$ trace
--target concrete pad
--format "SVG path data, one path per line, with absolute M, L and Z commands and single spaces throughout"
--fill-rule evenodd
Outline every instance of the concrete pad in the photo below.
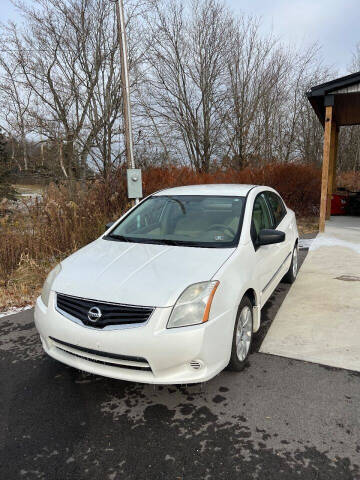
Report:
M 360 371 L 360 217 L 332 217 L 326 224 L 325 233 L 318 235 L 312 244 L 296 280 L 279 310 L 260 348 L 260 352 L 272 354 L 351 370 Z

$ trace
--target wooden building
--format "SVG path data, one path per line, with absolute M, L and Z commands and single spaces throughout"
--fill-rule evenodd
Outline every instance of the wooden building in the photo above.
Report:
M 324 145 L 323 152 L 321 196 L 319 229 L 322 233 L 325 228 L 325 220 L 330 218 L 331 210 L 331 198 L 332 194 L 336 189 L 336 164 L 338 141 L 338 134 L 340 126 L 360 125 L 360 71 L 313 87 L 307 92 L 307 96 L 313 108 L 324 128 Z

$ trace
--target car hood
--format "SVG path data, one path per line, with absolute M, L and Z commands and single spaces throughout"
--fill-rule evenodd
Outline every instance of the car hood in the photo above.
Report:
M 98 239 L 69 257 L 62 262 L 62 271 L 55 279 L 52 289 L 60 293 L 102 301 L 135 305 L 162 307 L 172 306 L 185 288 L 194 283 L 210 280 L 221 266 L 229 257 L 235 249 L 185 247 L 121 242 Z

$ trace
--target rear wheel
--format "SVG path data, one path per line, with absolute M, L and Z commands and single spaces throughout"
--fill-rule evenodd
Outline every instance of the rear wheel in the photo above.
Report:
M 242 300 L 239 307 L 237 318 L 235 323 L 230 361 L 228 367 L 231 371 L 241 371 L 244 369 L 250 350 L 253 332 L 253 307 L 249 298 L 245 296 Z
M 293 251 L 291 264 L 289 269 L 285 276 L 284 275 L 283 281 L 290 284 L 294 283 L 295 280 L 297 276 L 298 270 L 298 245 L 296 244 Z

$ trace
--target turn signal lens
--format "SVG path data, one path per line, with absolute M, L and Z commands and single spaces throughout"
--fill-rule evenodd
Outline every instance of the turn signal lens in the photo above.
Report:
M 203 323 L 208 321 L 209 317 L 210 310 L 214 295 L 219 284 L 219 282 L 216 282 L 212 289 L 207 302 L 203 318 L 202 323 L 203 321 Z

